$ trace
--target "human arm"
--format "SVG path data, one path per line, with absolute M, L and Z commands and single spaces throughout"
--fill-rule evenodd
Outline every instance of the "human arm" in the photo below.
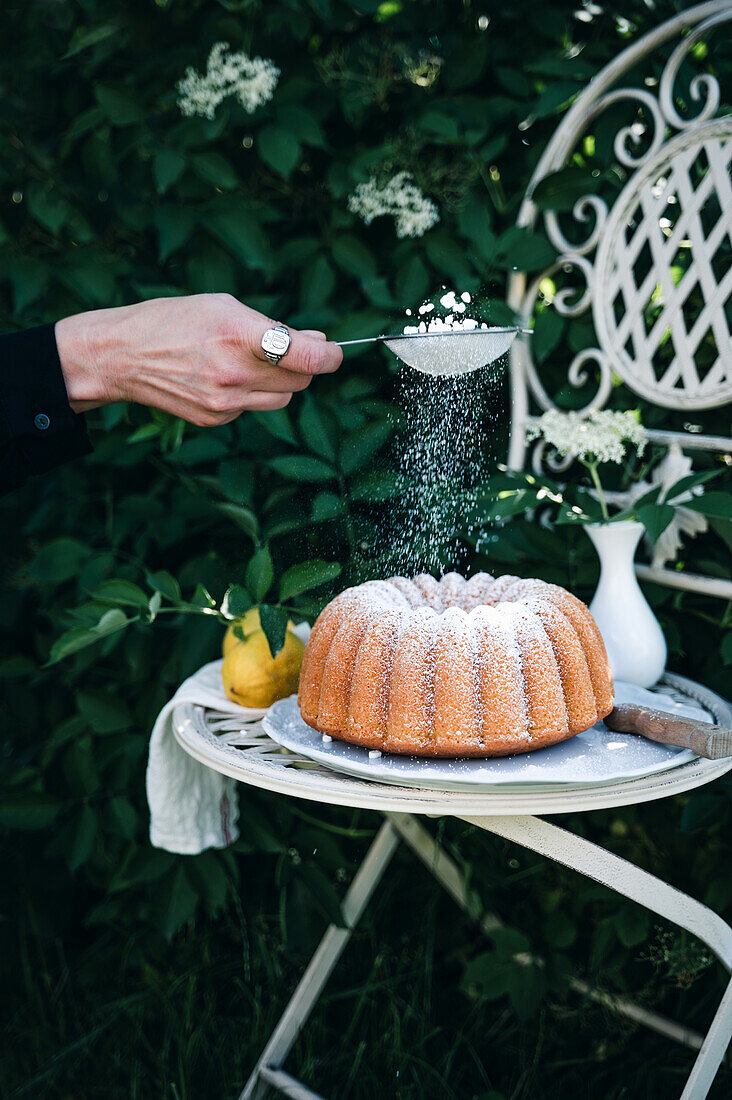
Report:
M 129 306 L 94 311 L 65 318 L 54 325 L 0 337 L 0 491 L 9 491 L 31 476 L 91 450 L 81 414 L 98 406 L 126 400 L 161 409 L 203 427 L 229 423 L 245 410 L 262 411 L 285 407 L 294 392 L 305 389 L 315 375 L 337 370 L 343 353 L 320 332 L 291 330 L 292 343 L 285 357 L 277 365 L 268 360 L 260 346 L 263 333 L 276 322 L 223 293 L 156 299 Z

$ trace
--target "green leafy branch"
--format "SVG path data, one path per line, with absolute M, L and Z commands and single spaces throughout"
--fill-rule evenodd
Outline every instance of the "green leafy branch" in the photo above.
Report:
M 179 582 L 167 571 L 146 574 L 147 591 L 134 582 L 119 578 L 105 580 L 90 592 L 90 600 L 71 613 L 81 623 L 62 634 L 52 645 L 48 664 L 53 664 L 136 624 L 148 626 L 164 615 L 192 614 L 216 617 L 224 626 L 234 622 L 255 606 L 259 609 L 260 622 L 274 658 L 284 645 L 288 619 L 293 615 L 304 618 L 305 612 L 290 601 L 335 579 L 341 571 L 340 563 L 315 559 L 292 566 L 280 578 L 277 597 L 274 602 L 267 602 L 276 578 L 269 547 L 263 546 L 255 551 L 247 566 L 245 585 L 233 584 L 228 588 L 219 604 L 202 584 L 198 584 L 190 599 L 184 599 Z

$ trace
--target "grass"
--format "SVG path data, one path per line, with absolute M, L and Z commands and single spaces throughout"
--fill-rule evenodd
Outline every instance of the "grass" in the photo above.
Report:
M 286 1065 L 288 1069 L 324 1096 L 346 1100 L 395 1097 L 406 1100 L 543 1100 L 556 1097 L 653 1100 L 678 1097 L 693 1060 L 690 1052 L 572 994 L 546 996 L 538 1012 L 521 1021 L 503 998 L 490 1001 L 468 995 L 461 986 L 466 961 L 487 946 L 476 929 L 405 849 L 399 853 Z M 237 1096 L 316 943 L 324 922 L 306 923 L 286 948 L 271 859 L 252 855 L 243 861 L 241 900 L 216 921 L 199 921 L 168 945 L 148 931 L 135 938 L 111 927 L 92 937 L 79 925 L 64 942 L 44 940 L 42 921 L 30 913 L 10 969 L 2 1094 L 8 1100 L 153 1100 L 209 1100 Z M 450 824 L 446 841 L 482 870 L 491 907 L 538 943 L 547 917 L 537 899 L 577 889 L 580 879 L 499 841 L 474 836 Z M 692 1026 L 706 1028 L 721 992 L 720 967 L 713 965 L 686 991 L 657 976 L 638 946 L 632 974 L 641 1000 Z M 612 896 L 593 886 L 588 919 L 568 953 L 577 971 L 587 977 L 595 915 L 606 912 Z M 731 1095 L 732 1073 L 724 1066 L 709 1097 L 715 1100 Z M 298 928 L 301 900 L 296 891 L 289 898 L 283 928 Z M 617 988 L 611 956 L 596 969 L 606 988 Z M 376 815 L 361 814 L 357 826 L 377 825 Z

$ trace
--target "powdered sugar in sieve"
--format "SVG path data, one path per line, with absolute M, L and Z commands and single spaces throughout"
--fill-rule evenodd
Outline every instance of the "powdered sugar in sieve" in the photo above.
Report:
M 365 339 L 341 342 L 341 346 L 346 346 L 381 341 L 402 361 L 417 371 L 437 376 L 453 376 L 470 372 L 492 363 L 507 352 L 517 334 L 526 331 L 515 327 L 480 327 L 474 322 L 475 327 L 469 327 L 470 322 L 457 323 L 453 326 L 438 327 L 433 320 L 428 329 L 424 324 L 400 334 L 386 335 Z

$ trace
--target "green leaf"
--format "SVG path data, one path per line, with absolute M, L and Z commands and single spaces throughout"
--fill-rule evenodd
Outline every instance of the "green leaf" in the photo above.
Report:
M 336 471 L 329 465 L 320 459 L 308 456 L 293 455 L 291 456 L 284 456 L 270 460 L 269 464 L 275 471 L 283 476 L 297 481 L 310 482 L 322 482 L 331 480 L 337 477 Z
M 342 444 L 340 463 L 343 470 L 346 474 L 351 474 L 358 470 L 362 469 L 379 450 L 394 432 L 394 423 L 388 420 L 384 420 L 371 423 L 349 434 Z
M 514 227 L 501 235 L 498 241 L 499 254 L 495 260 L 499 267 L 532 271 L 545 267 L 556 258 L 556 250 L 543 235 L 538 233 L 531 235 L 525 230 Z
M 578 930 L 576 923 L 567 916 L 560 913 L 554 913 L 547 920 L 544 926 L 544 935 L 553 948 L 562 949 L 568 947 L 575 941 Z
M 136 97 L 124 87 L 99 84 L 95 88 L 95 96 L 104 113 L 113 125 L 123 127 L 143 120 L 146 116 L 147 112 Z
M 339 896 L 333 885 L 320 868 L 312 863 L 304 862 L 298 866 L 297 871 L 298 877 L 304 882 L 321 912 L 330 922 L 338 927 L 345 927 L 345 922 Z
M 189 880 L 181 863 L 171 878 L 164 881 L 161 891 L 161 929 L 167 940 L 171 940 L 175 934 L 182 926 L 193 918 L 198 904 L 198 895 Z
M 724 664 L 728 665 L 732 664 L 732 632 L 728 632 L 723 638 L 720 649 L 720 655 Z
M 429 273 L 419 253 L 413 253 L 406 262 L 399 267 L 396 280 L 396 294 L 398 299 L 406 305 L 411 305 L 413 309 L 419 306 L 423 301 L 429 289 Z
M 71 824 L 72 838 L 68 856 L 68 863 L 71 870 L 75 871 L 88 860 L 92 853 L 98 830 L 98 823 L 96 814 L 89 805 L 85 803 Z
M 246 579 L 247 587 L 255 603 L 262 602 L 274 579 L 274 569 L 269 548 L 265 546 L 258 550 L 251 559 L 247 568 Z
M 294 135 L 281 126 L 269 124 L 265 126 L 260 130 L 256 140 L 256 147 L 262 160 L 282 177 L 288 178 L 298 163 L 301 153 L 300 145 Z
M 664 499 L 670 502 L 692 489 L 717 477 L 724 471 L 720 470 L 710 470 L 688 475 L 673 483 L 664 494 Z
M 459 139 L 459 132 L 456 120 L 449 115 L 437 110 L 432 109 L 424 112 L 417 122 L 419 127 L 429 133 L 434 135 L 448 143 L 456 143 Z
M 112 882 L 110 889 L 112 893 L 128 889 L 133 886 L 153 881 L 159 881 L 170 869 L 174 862 L 174 856 L 166 851 L 150 847 L 136 850 L 130 859 Z
M 260 605 L 259 610 L 261 627 L 265 634 L 273 659 L 280 652 L 284 645 L 287 631 L 288 613 L 281 607 L 269 605 Z
M 565 326 L 565 322 L 557 311 L 550 308 L 546 308 L 537 314 L 534 326 L 534 334 L 531 341 L 532 348 L 539 362 L 543 363 L 559 343 Z
M 305 444 L 315 453 L 332 462 L 336 460 L 336 441 L 332 430 L 323 416 L 319 407 L 310 394 L 305 392 L 298 421 L 299 430 Z
M 191 211 L 182 206 L 165 205 L 159 208 L 156 212 L 154 218 L 158 234 L 159 247 L 158 252 L 160 260 L 166 260 L 169 256 L 190 239 L 195 225 L 195 220 Z
M 29 791 L 21 793 L 14 793 L 0 797 L 0 825 L 11 829 L 36 830 L 47 828 L 56 819 L 64 804 L 60 799 L 42 792 Z
M 551 82 L 539 97 L 533 111 L 536 118 L 544 118 L 554 113 L 567 104 L 569 100 L 578 94 L 578 88 L 576 83 L 564 82 Z
M 173 149 L 163 146 L 156 151 L 153 163 L 153 174 L 158 194 L 164 194 L 171 185 L 178 180 L 186 166 L 186 159 L 184 155 Z M 183 211 L 184 208 L 177 208 Z
M 301 143 L 321 148 L 325 146 L 325 137 L 319 123 L 310 110 L 303 107 L 290 105 L 279 107 L 277 113 L 278 120 Z
M 322 522 L 333 519 L 343 514 L 345 510 L 345 506 L 343 500 L 336 494 L 329 492 L 319 492 L 314 500 L 311 515 L 312 522 Z
M 252 601 L 248 590 L 241 585 L 235 584 L 228 588 L 224 596 L 221 607 L 222 613 L 228 618 L 241 618 L 252 606 Z
M 255 542 L 259 536 L 259 526 L 257 518 L 251 510 L 240 505 L 225 503 L 217 504 L 217 510 L 229 518 Z
M 115 796 L 108 801 L 104 809 L 104 814 L 107 826 L 110 830 L 128 840 L 132 839 L 135 833 L 137 821 L 137 814 L 133 807 L 127 799 L 121 796 Z
M 463 210 L 459 213 L 458 222 L 459 230 L 468 243 L 477 249 L 485 261 L 492 263 L 497 250 L 497 240 L 492 228 L 492 221 L 490 209 L 486 204 L 471 199 Z
M 475 991 L 481 999 L 489 1001 L 496 1000 L 508 993 L 511 986 L 513 971 L 516 966 L 513 962 L 498 958 L 493 952 L 485 952 L 472 959 L 465 967 L 461 985 L 467 992 Z
M 638 518 L 645 528 L 650 538 L 655 542 L 672 521 L 676 511 L 670 504 L 649 504 L 639 508 L 636 513 Z
M 732 493 L 716 492 L 710 492 L 683 503 L 685 507 L 711 517 L 727 519 L 732 518 Z
M 222 490 L 231 501 L 240 505 L 251 503 L 254 489 L 254 464 L 249 460 L 240 458 L 226 459 L 219 465 L 218 474 Z
M 94 731 L 103 734 L 118 732 L 129 729 L 132 724 L 132 714 L 124 701 L 115 697 L 98 692 L 80 691 L 77 695 L 77 704 L 81 713 Z
M 206 609 L 211 609 L 216 607 L 216 602 L 208 591 L 200 582 L 196 587 L 190 602 L 194 606 Z
M 106 23 L 86 29 L 81 27 L 75 29 L 68 49 L 61 59 L 68 59 L 76 55 L 80 52 L 108 39 L 112 36 L 120 34 L 120 26 L 116 23 Z
M 293 597 L 327 582 L 338 576 L 341 571 L 341 565 L 336 562 L 328 562 L 321 559 L 314 559 L 307 562 L 293 566 L 287 570 L 281 579 L 279 597 L 281 602 L 285 603 Z
M 586 195 L 597 193 L 599 180 L 593 177 L 589 170 L 575 166 L 569 166 L 543 177 L 536 185 L 530 197 L 539 210 L 571 211 L 578 200 Z
M 37 184 L 30 184 L 28 191 L 28 208 L 33 217 L 56 236 L 68 220 L 71 212 L 71 208 L 66 200 L 55 191 Z
M 626 905 L 620 911 L 616 920 L 615 927 L 620 942 L 626 947 L 634 947 L 643 942 L 647 939 L 650 927 L 650 920 L 648 911 L 637 905 Z
M 335 240 L 331 249 L 331 253 L 337 265 L 349 274 L 360 280 L 366 277 L 375 277 L 377 273 L 377 262 L 372 252 L 355 236 L 348 234 L 340 234 Z
M 162 595 L 159 591 L 155 591 L 148 601 L 148 621 L 153 622 L 157 616 L 162 604 Z
M 518 1019 L 523 1021 L 527 1020 L 537 1012 L 541 1003 L 543 984 L 541 970 L 535 965 L 520 966 L 516 965 L 510 974 L 509 999 L 512 1007 Z
M 403 482 L 395 471 L 386 469 L 368 472 L 355 478 L 351 483 L 350 490 L 350 496 L 355 500 L 364 500 L 378 502 L 390 499 L 400 494 L 404 489 Z
M 180 603 L 182 599 L 180 586 L 175 578 L 167 571 L 162 570 L 154 573 L 146 573 L 146 578 L 147 582 L 154 590 L 158 591 L 167 599 L 174 603 Z
M 292 428 L 287 411 L 284 409 L 260 413 L 251 413 L 250 415 L 272 435 L 276 438 L 292 444 L 297 444 L 297 440 Z
M 73 538 L 58 538 L 44 545 L 37 553 L 30 563 L 27 570 L 28 574 L 33 580 L 47 584 L 60 584 L 78 576 L 82 566 L 90 557 L 90 550 L 86 545 Z
M 95 601 L 132 606 L 147 609 L 150 597 L 137 585 L 124 579 L 111 579 L 103 582 L 91 591 L 91 596 Z
M 204 224 L 245 266 L 253 270 L 260 270 L 269 266 L 271 259 L 269 242 L 255 218 L 238 198 L 216 206 L 204 217 Z M 267 416 L 274 415 L 268 412 Z
M 44 263 L 33 257 L 13 256 L 11 265 L 5 262 L 6 273 L 12 283 L 15 308 L 20 314 L 31 304 L 37 300 L 47 287 L 50 275 L 50 268 Z
M 138 621 L 138 616 L 128 619 L 120 609 L 114 608 L 106 612 L 95 626 L 91 628 L 82 627 L 74 628 L 64 633 L 52 646 L 48 664 L 53 664 L 74 653 L 124 628 L 131 623 Z
M 193 154 L 190 158 L 191 168 L 200 179 L 218 188 L 228 190 L 236 188 L 239 182 L 238 177 L 231 164 L 221 154 L 211 151 Z
M 726 810 L 725 800 L 722 795 L 706 793 L 692 795 L 682 812 L 681 823 L 681 830 L 685 833 L 691 833 L 704 829 L 708 829 L 724 819 Z

